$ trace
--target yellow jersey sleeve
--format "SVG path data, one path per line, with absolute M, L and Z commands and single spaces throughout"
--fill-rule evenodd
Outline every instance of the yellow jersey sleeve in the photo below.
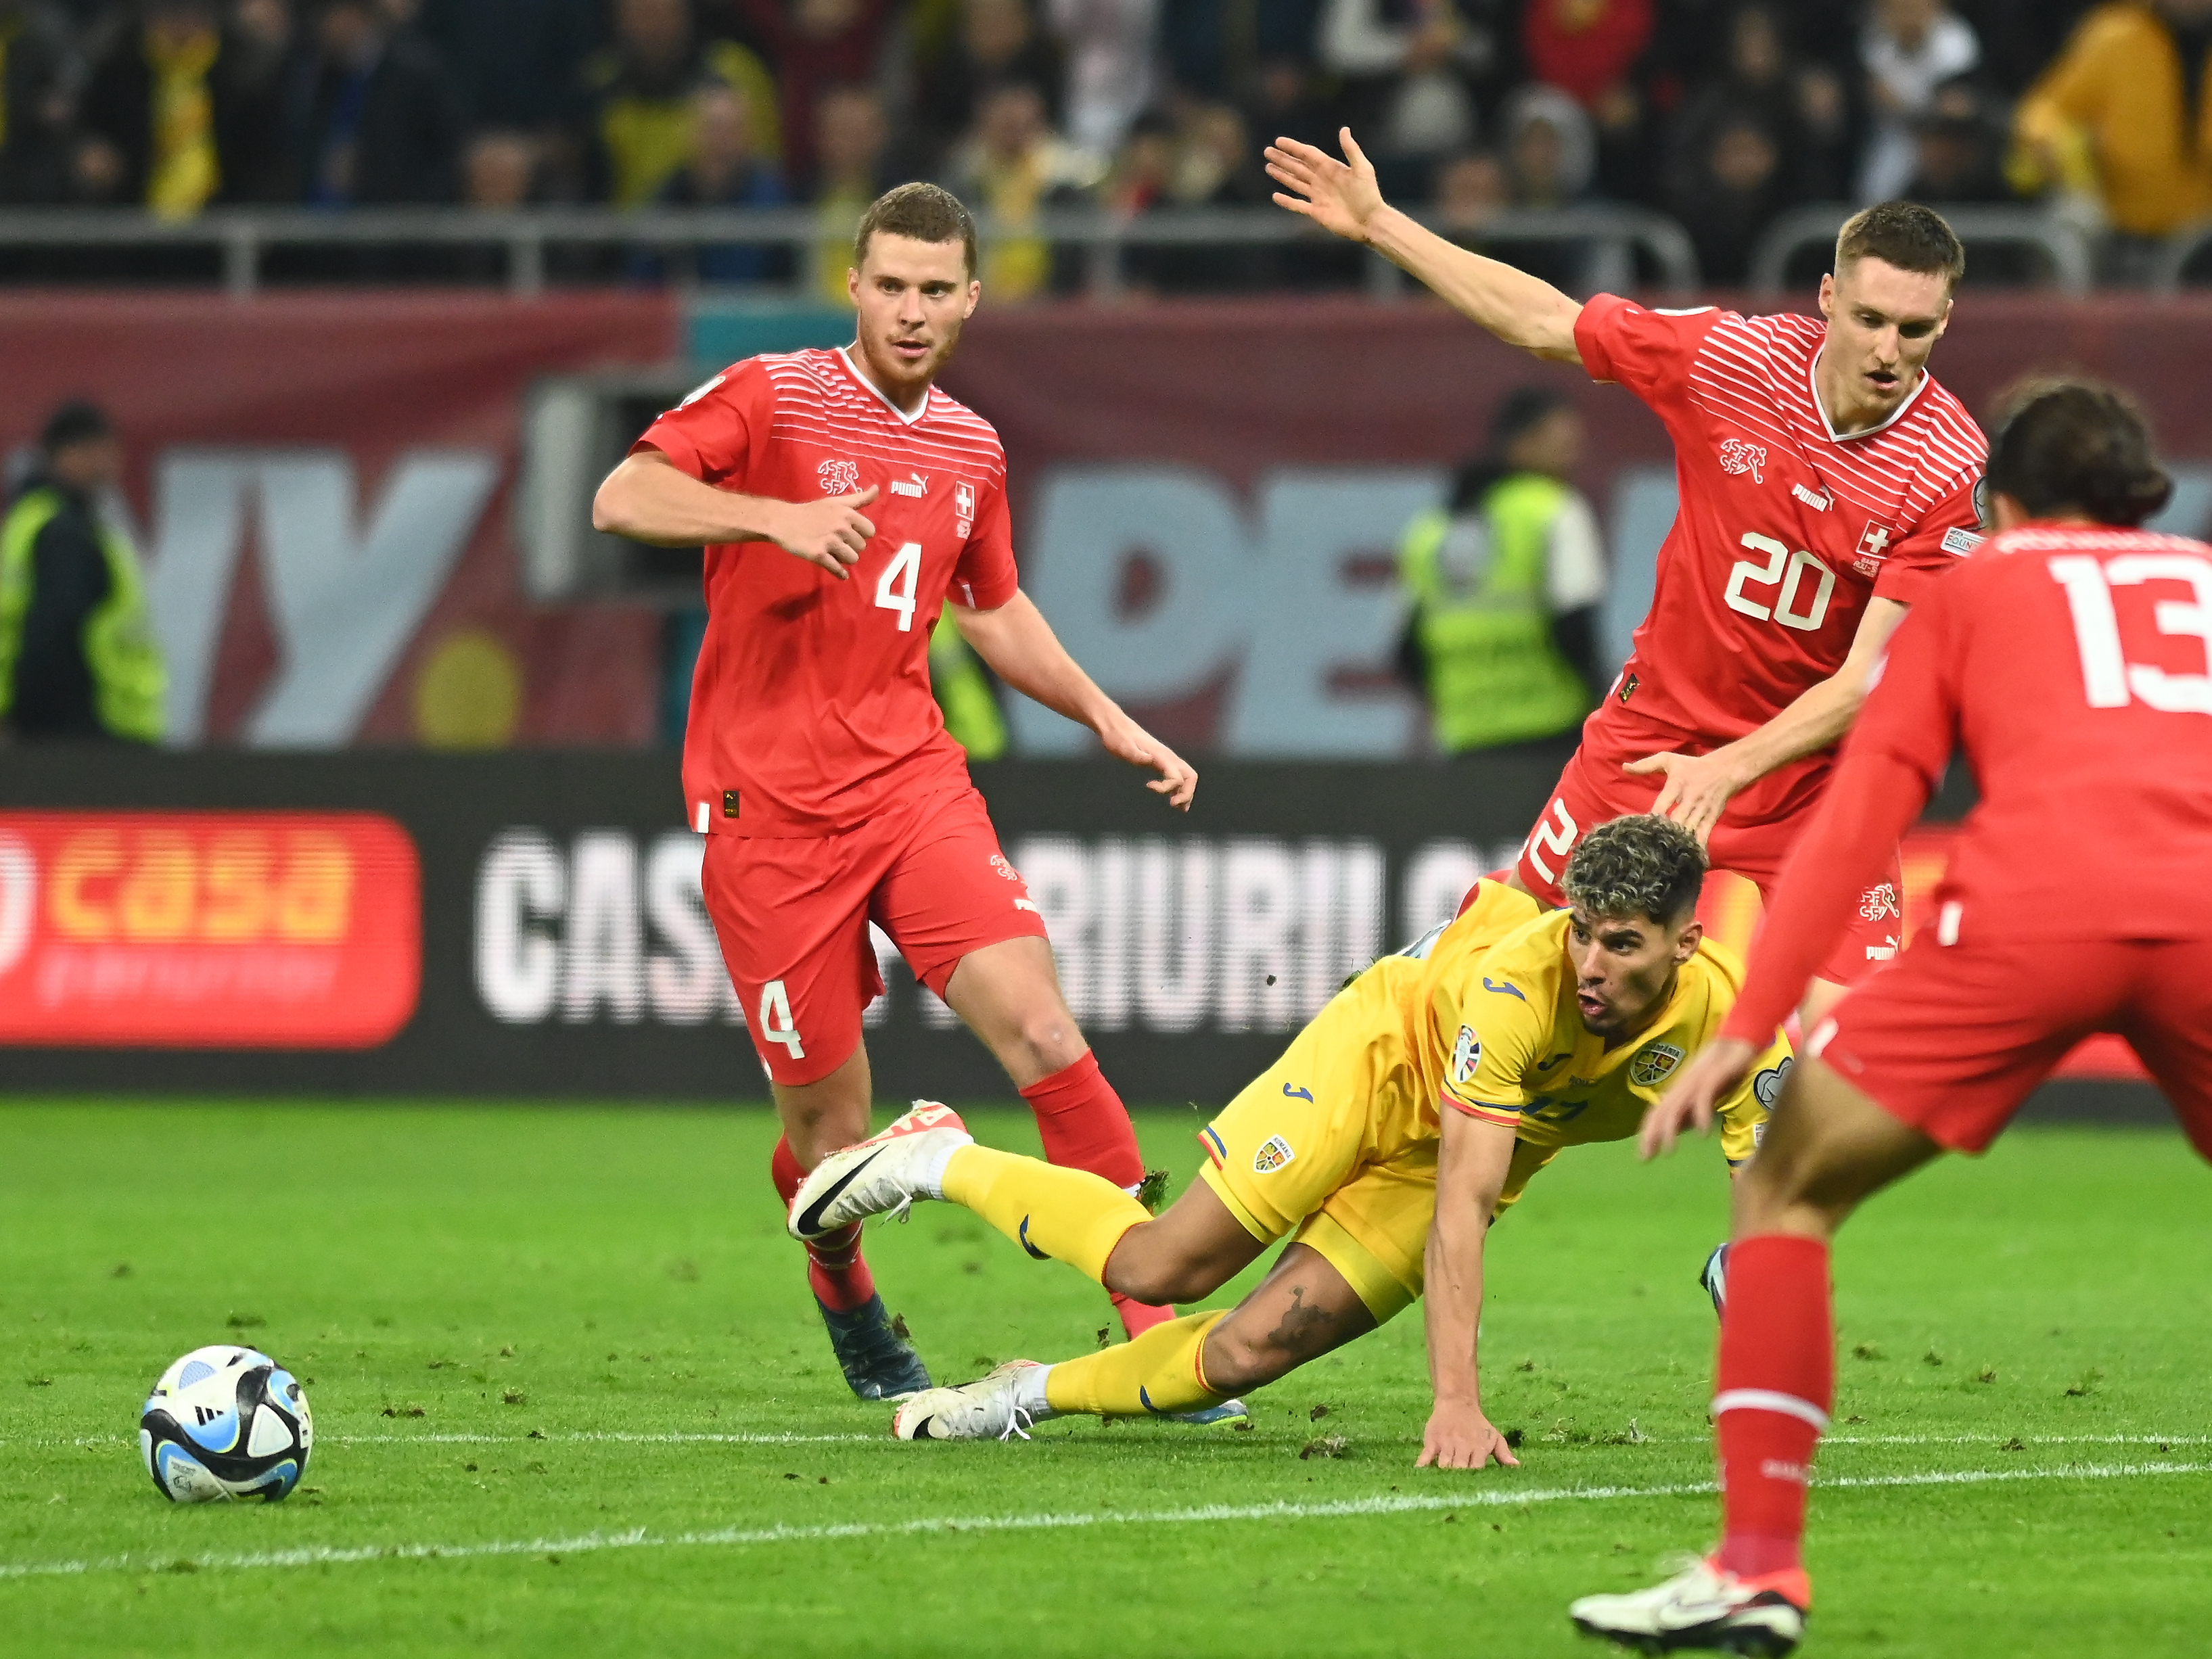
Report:
M 1547 994 L 1516 984 L 1510 978 L 1485 976 L 1480 961 L 1437 986 L 1431 1005 L 1436 1037 L 1445 1057 L 1437 1104 L 1503 1127 L 1513 1127 L 1532 1099 L 1523 1080 L 1548 1040 L 1548 1010 L 1539 1010 L 1534 999 Z
M 1732 1168 L 1747 1161 L 1757 1149 L 1790 1069 L 1794 1064 L 1794 1052 L 1787 1038 L 1778 1034 L 1772 1044 L 1760 1055 L 1741 1085 L 1721 1102 L 1717 1109 L 1723 1152 Z

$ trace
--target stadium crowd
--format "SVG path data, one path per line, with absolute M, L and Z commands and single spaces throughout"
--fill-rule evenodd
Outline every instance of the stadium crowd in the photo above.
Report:
M 1267 201 L 1259 146 L 1279 133 L 1323 143 L 1346 120 L 1365 136 L 1393 199 L 1425 204 L 1471 245 L 1501 210 L 1613 203 L 1659 209 L 1687 229 L 1708 282 L 1740 282 L 1759 232 L 1790 206 L 1907 197 L 1933 204 L 2040 202 L 2103 234 L 2111 275 L 2141 268 L 2145 246 L 2212 214 L 2211 0 L 0 0 L 0 204 L 132 204 L 172 221 L 222 204 L 808 205 L 843 223 L 884 187 L 908 177 L 940 179 L 1006 227 L 1048 205 L 1090 205 L 1124 216 Z M 1343 278 L 1341 258 L 1156 247 L 1127 255 L 1131 281 L 1170 290 Z M 1046 241 L 1000 239 L 986 274 L 1000 300 L 1069 280 Z M 699 276 L 741 282 L 788 274 L 768 250 L 713 249 Z

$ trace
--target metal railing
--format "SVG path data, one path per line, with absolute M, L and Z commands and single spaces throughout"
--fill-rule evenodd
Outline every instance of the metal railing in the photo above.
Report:
M 0 250 L 214 251 L 222 286 L 235 297 L 250 296 L 264 285 L 264 261 L 276 250 L 472 249 L 501 252 L 506 288 L 515 295 L 536 295 L 548 285 L 550 248 L 593 247 L 658 257 L 734 246 L 790 252 L 796 285 L 809 286 L 817 258 L 847 232 L 808 208 L 621 210 L 589 207 L 502 210 L 424 207 L 357 209 L 339 212 L 296 208 L 219 209 L 181 222 L 164 222 L 131 209 L 24 209 L 0 210 Z M 983 240 L 1037 240 L 1080 252 L 1083 288 L 1094 297 L 1110 298 L 1127 285 L 1123 254 L 1139 249 L 1269 249 L 1337 246 L 1306 222 L 1271 206 L 1165 210 L 1130 218 L 1092 210 L 1052 209 L 1024 225 L 978 224 Z M 1678 296 L 1695 291 L 1699 276 L 1689 240 L 1680 226 L 1661 215 L 1630 207 L 1587 207 L 1551 211 L 1511 210 L 1497 215 L 1468 234 L 1486 249 L 1575 242 L 1612 253 L 1626 270 L 1630 249 L 1647 254 L 1661 289 Z M 1407 285 L 1395 268 L 1372 253 L 1365 255 L 1365 290 L 1379 301 L 1399 297 Z
M 2030 247 L 2041 254 L 2051 266 L 2052 285 L 2071 297 L 2088 294 L 2094 280 L 2094 256 L 2089 240 L 2078 226 L 2036 209 L 1994 205 L 1948 205 L 1938 210 L 1970 250 L 1977 243 Z M 1750 282 L 1754 290 L 1767 295 L 1790 289 L 1789 266 L 1802 248 L 1823 244 L 1832 246 L 1841 227 L 1856 209 L 1846 204 L 1825 204 L 1795 210 L 1779 216 L 1760 237 L 1752 253 Z

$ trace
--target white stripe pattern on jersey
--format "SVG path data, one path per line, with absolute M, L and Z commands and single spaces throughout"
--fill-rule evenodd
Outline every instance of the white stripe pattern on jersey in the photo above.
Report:
M 776 392 L 770 436 L 835 449 L 853 459 L 873 460 L 895 470 L 919 465 L 933 466 L 994 485 L 1003 483 L 1006 466 L 1003 447 L 993 425 L 933 385 L 924 412 L 911 423 L 902 421 L 872 392 L 857 383 L 834 350 L 809 349 L 787 354 L 765 355 L 757 359 Z
M 1985 441 L 1962 404 L 1924 372 L 1913 393 L 1890 421 L 1869 434 L 1834 437 L 1813 392 L 1813 367 L 1825 339 L 1825 327 L 1814 319 L 1785 313 L 1753 319 L 1726 314 L 1711 329 L 1692 366 L 1688 392 L 1693 404 L 1758 439 L 1793 449 L 1803 456 L 1836 502 L 1908 529 L 1983 465 Z

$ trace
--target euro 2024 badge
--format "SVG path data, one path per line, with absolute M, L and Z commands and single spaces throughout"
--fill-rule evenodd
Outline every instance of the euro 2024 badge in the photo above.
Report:
M 1665 1042 L 1654 1042 L 1645 1046 L 1632 1057 L 1629 1069 L 1631 1082 L 1638 1087 L 1651 1087 L 1662 1082 L 1672 1074 L 1686 1056 L 1681 1048 Z
M 1464 1086 L 1472 1080 L 1480 1065 L 1481 1051 L 1479 1038 L 1471 1027 L 1464 1024 L 1459 1030 L 1451 1060 L 1452 1079 L 1455 1085 Z

